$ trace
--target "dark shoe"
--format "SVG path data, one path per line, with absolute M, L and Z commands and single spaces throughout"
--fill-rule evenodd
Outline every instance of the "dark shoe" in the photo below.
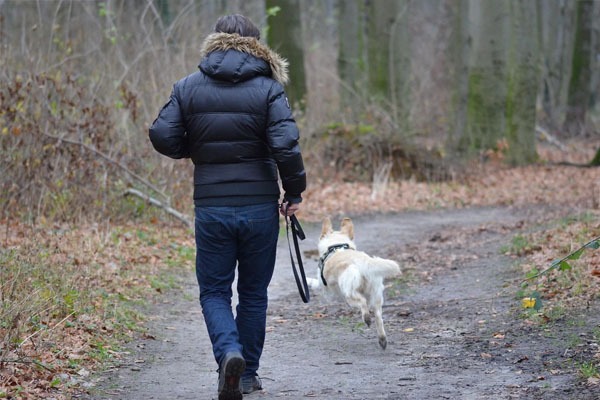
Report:
M 244 358 L 239 352 L 231 352 L 226 354 L 220 365 L 219 374 L 218 393 L 219 395 L 218 400 L 242 400 L 243 396 L 240 383 L 240 378 L 245 369 L 246 365 Z
M 241 382 L 242 390 L 243 394 L 249 394 L 253 392 L 258 390 L 262 390 L 262 383 L 259 377 L 257 375 L 247 378 L 242 378 Z

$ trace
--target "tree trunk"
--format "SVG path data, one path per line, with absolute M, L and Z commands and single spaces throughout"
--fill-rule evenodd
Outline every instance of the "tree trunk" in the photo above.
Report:
M 459 145 L 461 151 L 467 154 L 475 154 L 482 150 L 494 149 L 502 138 L 505 131 L 505 120 L 504 116 L 507 90 L 506 83 L 506 44 L 509 38 L 509 3 L 505 1 L 474 1 L 469 3 L 470 35 L 472 39 L 472 50 L 470 56 L 467 83 L 466 128 Z
M 538 0 L 538 30 L 541 72 L 540 77 L 540 99 L 542 112 L 538 117 L 539 121 L 551 131 L 556 132 L 560 129 L 565 118 L 568 86 L 568 79 L 571 69 L 570 59 L 573 53 L 573 42 L 572 38 L 575 20 L 575 2 L 568 0 L 558 0 L 552 1 Z
M 411 81 L 411 54 L 412 52 L 410 40 L 410 17 L 409 0 L 395 1 L 395 14 L 393 17 L 389 16 L 391 24 L 389 31 L 387 66 L 386 72 L 388 77 L 387 97 L 390 101 L 391 113 L 400 134 L 408 134 L 410 131 L 411 98 L 412 96 L 410 83 Z M 379 10 L 380 20 L 386 13 L 386 9 L 388 13 L 392 12 L 394 8 L 386 8 L 384 4 L 384 8 Z
M 469 29 L 468 0 L 456 0 L 455 7 L 451 7 L 453 26 L 449 42 L 450 64 L 449 69 L 455 86 L 451 89 L 452 105 L 451 112 L 453 124 L 453 128 L 449 129 L 446 146 L 450 154 L 454 155 L 464 139 L 466 130 L 467 120 L 468 76 L 468 65 L 470 42 Z
M 597 167 L 595 166 L 600 166 L 600 148 L 598 148 L 595 155 L 592 160 L 591 160 L 589 165 L 592 166 Z
M 339 35 L 338 58 L 338 68 L 340 79 L 340 98 L 343 111 L 357 122 L 360 118 L 360 112 L 364 109 L 362 105 L 367 93 L 366 89 L 367 85 L 366 74 L 368 65 L 366 55 L 367 47 L 365 41 L 365 22 L 364 16 L 365 12 L 364 1 L 360 0 L 339 1 L 338 26 Z
M 290 61 L 289 69 L 290 81 L 286 87 L 286 93 L 291 103 L 295 106 L 301 106 L 303 109 L 303 103 L 306 92 L 306 87 L 303 49 L 299 0 L 267 0 L 267 9 L 271 9 L 275 7 L 280 7 L 280 10 L 274 15 L 268 17 L 268 27 L 267 41 L 271 47 L 285 58 Z
M 593 19 L 593 24 L 594 34 L 592 38 L 593 47 L 593 54 L 596 54 L 596 57 L 592 57 L 591 80 L 591 88 L 590 109 L 596 109 L 597 112 L 600 111 L 600 103 L 599 99 L 600 93 L 600 2 L 594 2 Z M 598 130 L 596 134 L 600 135 L 600 130 Z
M 306 84 L 307 88 L 306 99 L 307 108 L 304 117 L 306 124 L 304 125 L 303 136 L 306 140 L 310 134 L 315 133 L 333 121 L 340 121 L 340 81 L 337 74 L 338 51 L 337 10 L 337 0 L 322 0 L 311 2 L 301 1 L 302 27 L 304 38 L 306 77 Z
M 586 115 L 590 99 L 590 87 L 592 52 L 593 0 L 579 0 L 577 3 L 577 16 L 575 30 L 575 40 L 573 52 L 571 74 L 569 83 L 567 109 L 564 126 L 565 133 L 571 136 L 577 135 L 585 132 L 585 123 Z
M 159 13 L 164 27 L 168 27 L 171 25 L 172 19 L 172 14 L 169 5 L 169 1 L 167 0 L 156 0 L 156 3 L 157 1 L 156 7 Z
M 369 92 L 374 97 L 381 101 L 389 98 L 390 80 L 390 51 L 392 40 L 392 28 L 395 22 L 398 6 L 398 2 L 394 0 L 380 0 L 367 2 L 367 14 L 368 18 L 367 29 L 367 41 Z
M 533 162 L 536 158 L 535 139 L 536 111 L 536 102 L 538 90 L 538 53 L 536 35 L 537 27 L 536 4 L 528 0 L 511 0 L 510 7 L 511 25 L 507 69 L 508 86 L 506 102 L 506 129 L 505 134 L 508 142 L 507 161 L 514 165 L 521 165 Z

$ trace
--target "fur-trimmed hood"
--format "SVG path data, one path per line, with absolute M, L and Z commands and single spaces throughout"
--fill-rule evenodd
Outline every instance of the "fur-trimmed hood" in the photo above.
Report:
M 213 33 L 206 38 L 201 49 L 201 56 L 203 60 L 200 65 L 202 70 L 206 59 L 212 52 L 225 52 L 229 50 L 233 50 L 248 54 L 266 63 L 270 69 L 272 78 L 276 80 L 284 86 L 289 80 L 288 73 L 288 61 L 253 37 L 243 37 L 237 34 L 219 33 Z

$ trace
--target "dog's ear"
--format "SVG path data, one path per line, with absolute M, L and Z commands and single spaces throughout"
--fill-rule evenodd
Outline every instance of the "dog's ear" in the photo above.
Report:
M 341 232 L 345 234 L 352 240 L 354 239 L 354 230 L 352 220 L 349 218 L 344 218 L 341 223 Z
M 332 225 L 331 221 L 329 217 L 327 217 L 323 220 L 321 236 L 321 239 L 331 232 L 333 232 Z

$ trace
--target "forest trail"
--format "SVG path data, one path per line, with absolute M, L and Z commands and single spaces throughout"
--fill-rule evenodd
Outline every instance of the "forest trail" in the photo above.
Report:
M 577 376 L 576 353 L 594 345 L 593 332 L 598 329 L 600 307 L 595 303 L 583 314 L 573 313 L 547 327 L 532 326 L 519 317 L 519 303 L 515 296 L 522 274 L 511 259 L 499 251 L 515 235 L 529 229 L 540 229 L 540 223 L 555 220 L 562 212 L 535 208 L 518 209 L 496 207 L 353 217 L 358 248 L 373 255 L 399 259 L 406 278 L 386 290 L 384 317 L 388 338 L 388 348 L 384 351 L 378 347 L 375 329 L 365 327 L 357 310 L 329 301 L 317 292 L 308 304 L 303 304 L 297 292 L 291 269 L 286 238 L 280 237 L 275 276 L 271 284 L 266 343 L 260 369 L 264 390 L 244 397 L 250 399 L 290 398 L 351 399 L 599 399 L 597 386 L 586 386 Z M 129 359 L 117 369 L 101 373 L 89 399 L 216 399 L 217 373 L 197 298 L 195 278 L 191 276 L 182 291 L 165 296 L 163 303 L 154 305 L 147 338 L 131 343 Z M 315 251 L 321 226 L 303 224 L 308 238 L 300 245 L 307 255 Z M 316 274 L 316 261 L 307 256 L 304 264 L 310 277 Z

